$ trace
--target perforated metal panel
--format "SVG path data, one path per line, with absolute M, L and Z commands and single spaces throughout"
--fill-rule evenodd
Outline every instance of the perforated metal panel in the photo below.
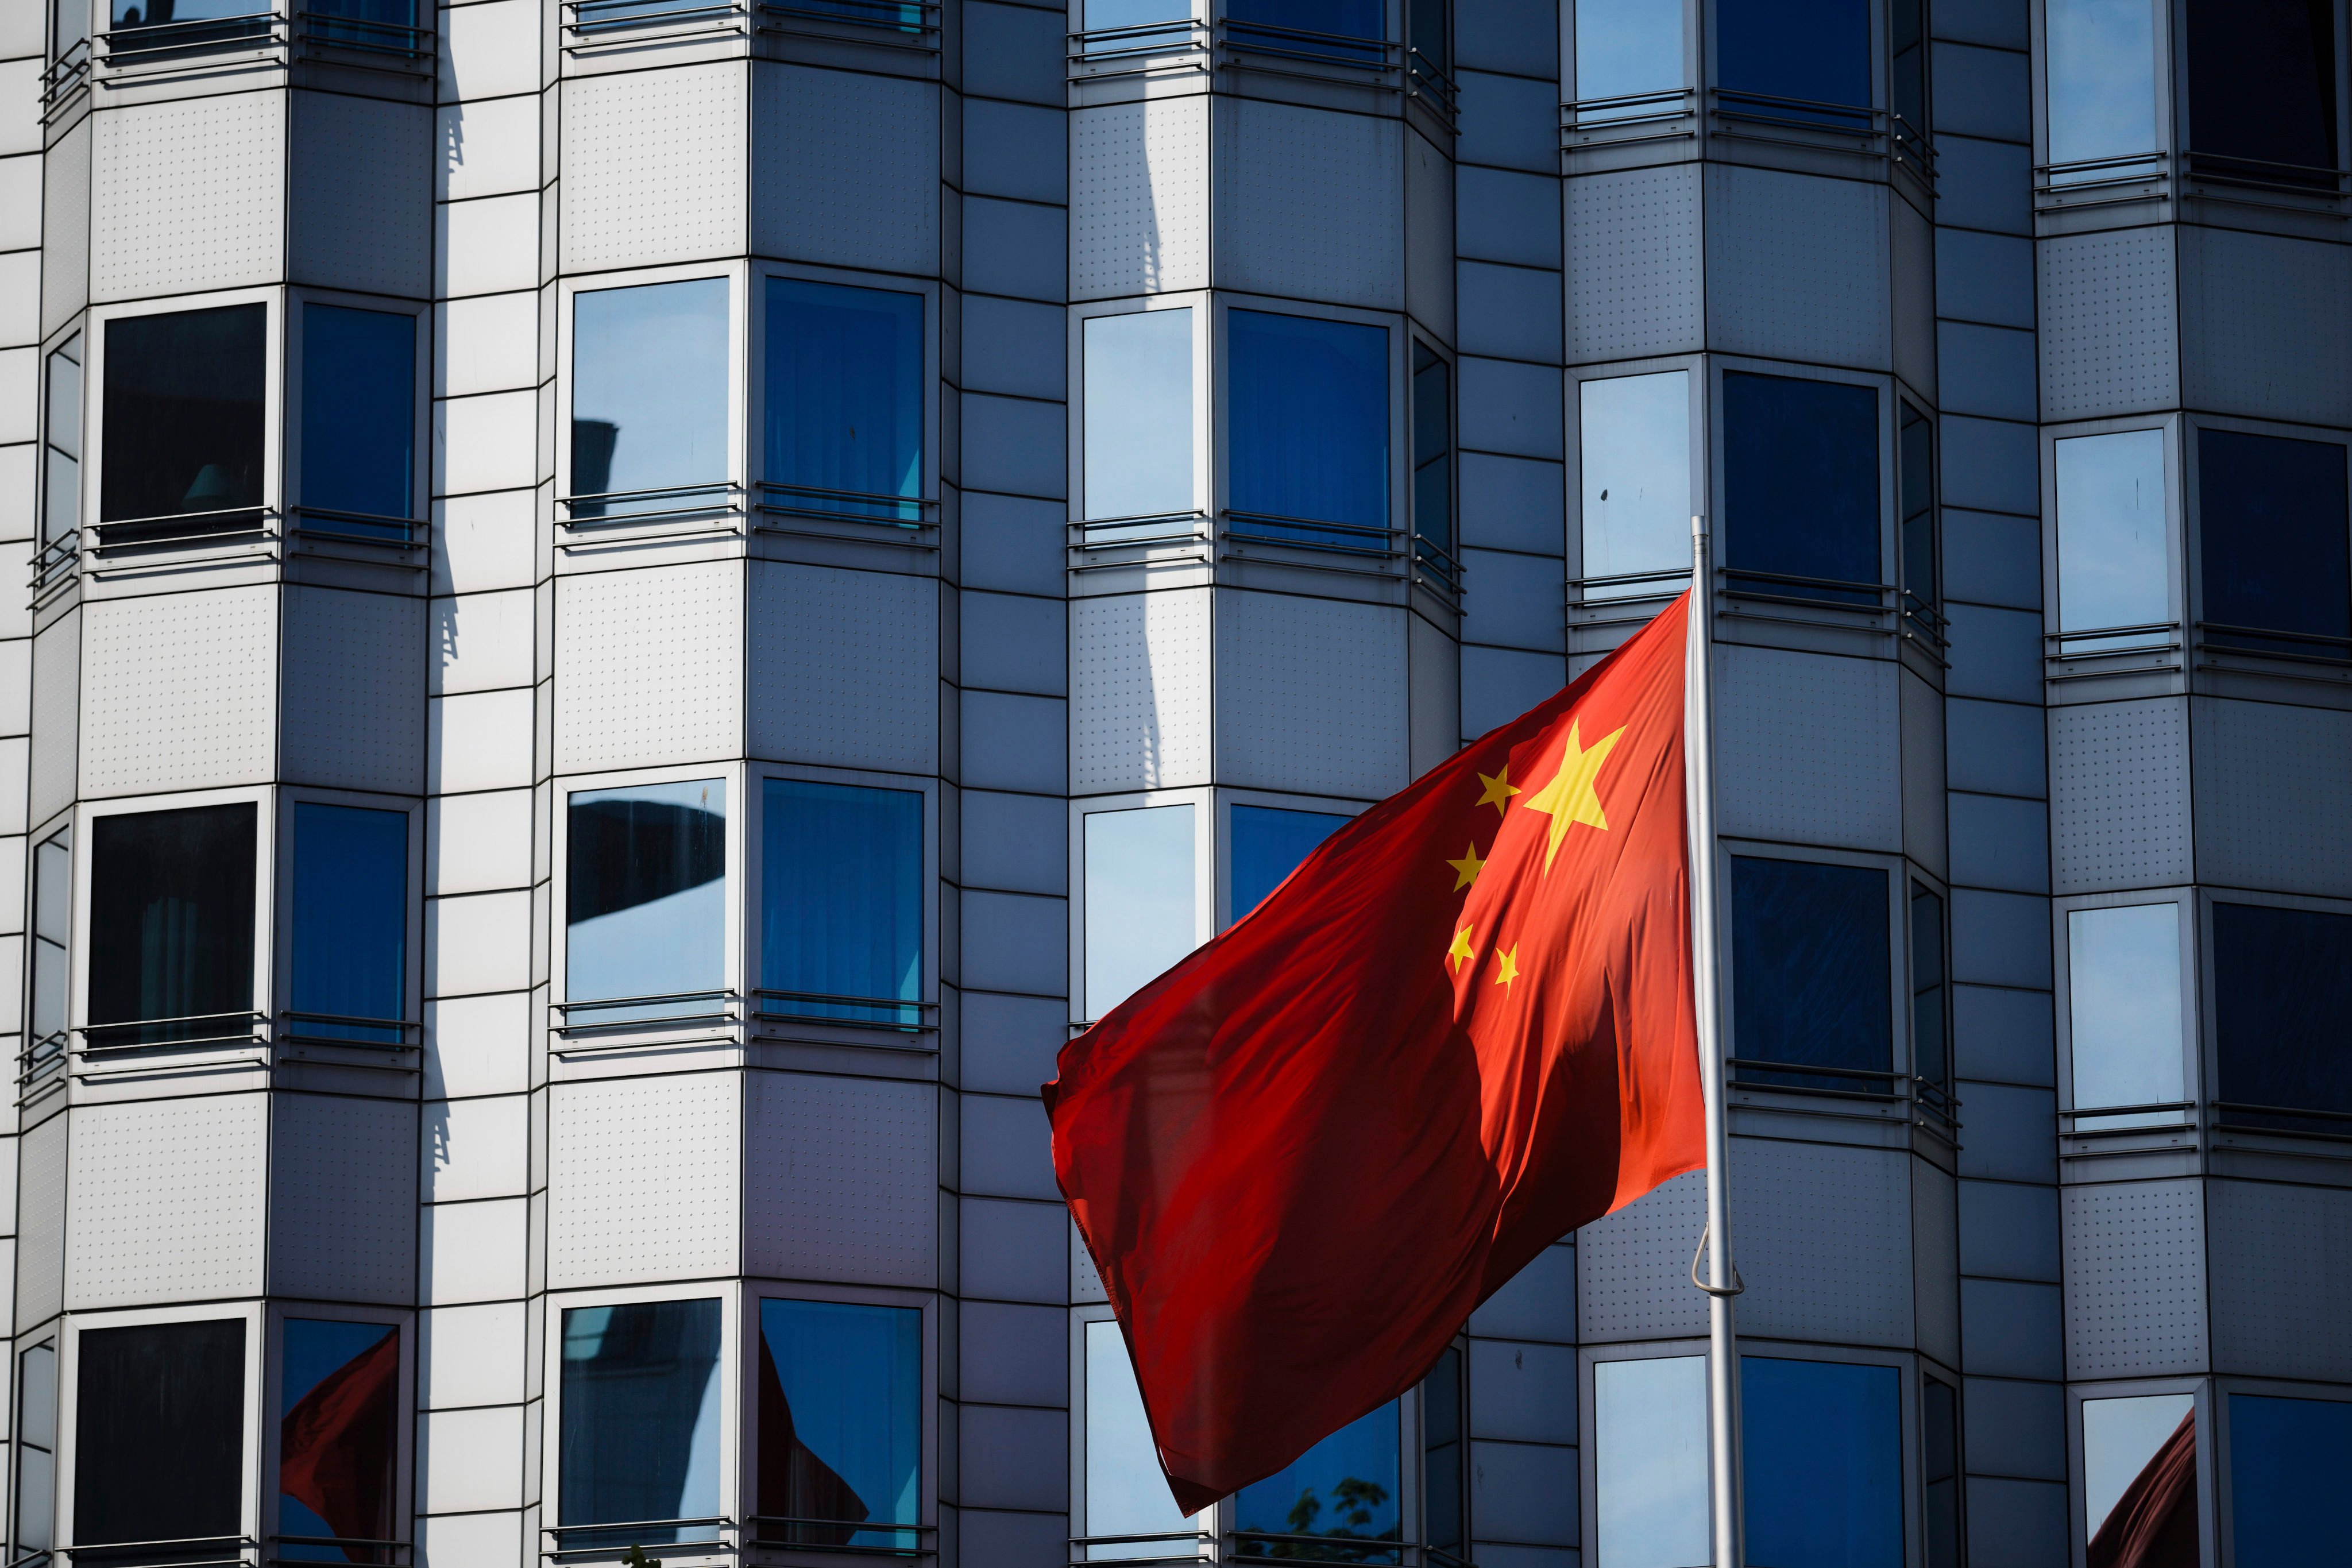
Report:
M 1570 363 L 1694 351 L 1703 346 L 1705 331 L 1701 292 L 1700 169 L 1695 164 L 1680 164 L 1654 169 L 1580 177 L 1566 182 L 1567 352 Z
M 1913 1329 L 1911 1193 L 1902 1152 L 1739 1138 L 1732 1145 L 1740 1254 L 1759 1261 L 1739 1306 L 1743 1330 L 1766 1335 L 1885 1345 L 1909 1344 Z
M 2175 301 L 2174 227 L 2159 226 L 2047 238 L 2038 243 L 2041 405 L 2045 420 L 2088 417 L 2168 406 L 2177 401 L 2179 376 Z
M 314 1299 L 404 1305 L 415 1300 L 417 1246 L 417 1108 L 413 1101 L 282 1093 L 274 1096 L 269 1253 L 270 1289 L 275 1293 Z
M 2065 1188 L 2063 1194 L 2068 1374 L 2078 1379 L 2185 1373 L 2206 1371 L 2206 1228 L 2199 1184 L 2193 1179 Z
M 79 691 L 81 610 L 72 610 L 60 617 L 34 638 L 31 708 L 32 749 L 29 768 L 29 816 L 34 822 L 42 822 L 69 803 L 76 794 Z
M 16 1147 L 19 1169 L 15 1304 L 16 1331 L 21 1331 L 55 1315 L 62 1309 L 68 1116 L 58 1113 L 24 1135 Z
M 920 1286 L 935 1283 L 939 1201 L 936 1089 L 929 1084 L 757 1071 L 751 1074 L 746 1266 L 751 1274 Z
M 1908 1162 L 1912 1182 L 1911 1206 L 1914 1257 L 1914 1314 L 1918 1348 L 1952 1367 L 1961 1364 L 1956 1181 L 1923 1159 Z
M 54 142 L 41 162 L 42 246 L 40 325 L 44 337 L 64 324 L 88 300 L 90 237 L 91 121 L 86 118 Z
M 1374 799 L 1401 789 L 1409 777 L 1404 613 L 1397 609 L 1287 595 L 1227 590 L 1219 594 L 1216 706 L 1218 776 L 1225 784 Z
M 1453 163 L 1417 134 L 1408 134 L 1402 139 L 1405 201 L 1406 309 L 1418 320 L 1448 342 L 1455 340 L 1454 189 Z
M 1707 168 L 1707 345 L 1716 350 L 1871 369 L 1891 369 L 1886 188 L 1880 185 L 1711 163 Z
M 1706 1298 L 1689 1286 L 1688 1269 L 1706 1216 L 1704 1171 L 1675 1177 L 1626 1207 L 1577 1233 L 1577 1284 L 1580 1337 L 1591 1342 L 1685 1336 L 1706 1332 Z
M 940 699 L 938 585 L 927 577 L 778 563 L 754 563 L 751 568 L 751 726 L 754 753 L 781 760 L 924 773 L 937 769 Z
M 1108 1302 L 1108 1297 L 1091 1257 L 1073 1221 L 1070 1226 L 1070 1299 L 1073 1305 Z
M 2186 881 L 2190 878 L 2190 804 L 2187 715 L 2183 699 L 2168 698 L 2053 709 L 2050 715 L 2051 826 L 2055 892 L 2061 894 Z
M 2346 1334 L 2345 1301 L 2352 1297 L 2352 1191 L 2216 1179 L 2209 1186 L 2213 1364 L 2217 1373 L 2286 1378 L 2352 1380 L 2352 1337 Z
M 2347 781 L 2352 781 L 2352 712 L 2221 699 L 2195 699 L 2191 716 L 2198 879 L 2287 892 L 2352 897 L 2352 823 L 2345 808 Z
M 651 764 L 740 754 L 742 689 L 742 567 L 721 562 L 568 577 L 558 582 L 556 603 L 555 745 L 559 771 Z
M 1720 830 L 1727 835 L 1899 852 L 1904 826 L 1896 665 L 1888 661 L 1849 658 L 1725 645 L 1717 647 L 1717 785 Z
M 1937 875 L 1948 875 L 1948 823 L 1945 793 L 1947 733 L 1942 696 L 1907 670 L 1899 679 L 1902 763 L 1903 837 L 1906 852 Z
M 284 263 L 285 93 L 268 90 L 131 106 L 97 116 L 92 202 L 93 297 L 101 300 L 268 282 L 281 276 Z
M 2336 425 L 2352 424 L 2352 315 L 2340 308 L 2314 308 L 2316 300 L 2339 307 L 2352 293 L 2352 250 L 2341 245 L 2187 225 L 2180 226 L 2182 378 L 2184 399 L 2190 406 L 2220 412 Z
M 572 79 L 564 85 L 561 247 L 566 270 L 654 264 L 741 252 L 744 247 L 746 131 L 744 64 L 720 63 Z
M 1216 284 L 1221 287 L 1372 308 L 1399 309 L 1403 305 L 1402 121 L 1343 114 L 1239 97 L 1219 97 L 1216 102 L 1215 174 L 1213 180 Z
M 290 172 L 291 271 L 296 281 L 412 297 L 430 292 L 433 222 L 433 113 L 427 107 L 347 94 L 299 91 L 292 94 L 294 121 Z
M 1082 598 L 1072 605 L 1071 773 L 1074 795 L 1208 783 L 1212 763 L 1211 733 L 1212 613 L 1208 590 Z
M 1071 114 L 1071 288 L 1073 299 L 1091 299 L 1203 288 L 1208 285 L 1209 191 L 1208 99 L 1200 96 L 1084 109 Z
M 940 161 L 940 87 L 934 82 L 761 62 L 754 67 L 753 235 L 760 253 L 853 267 L 915 273 L 936 272 L 939 261 Z
M 259 1293 L 263 1287 L 268 1096 L 247 1093 L 76 1108 L 69 1163 L 66 1305 L 72 1310 Z
M 285 591 L 282 773 L 289 782 L 414 794 L 423 787 L 425 703 L 417 681 L 424 661 L 425 602 L 405 596 L 350 593 L 294 584 Z
M 729 1072 L 656 1079 L 636 1078 L 556 1086 L 549 1115 L 548 1282 L 551 1288 L 735 1272 L 738 1266 L 741 1150 L 740 1077 Z
M 95 796 L 262 782 L 272 772 L 276 722 L 277 595 L 271 586 L 255 586 L 111 601 L 88 605 L 82 718 L 81 794 Z

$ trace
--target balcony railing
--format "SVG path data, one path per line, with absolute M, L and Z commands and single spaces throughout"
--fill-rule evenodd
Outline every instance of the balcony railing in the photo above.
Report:
M 1899 1111 L 1909 1121 L 1953 1139 L 1960 1129 L 1959 1102 L 1946 1081 L 1893 1069 L 1864 1069 L 1801 1062 L 1727 1058 L 1732 1089 L 1787 1094 L 1800 1098 L 1782 1106 L 1814 1101 L 1828 1114 L 1859 1115 L 1881 1121 Z
M 594 492 L 558 498 L 558 526 L 577 537 L 604 530 L 653 529 L 663 531 L 734 530 L 743 517 L 742 487 L 727 480 L 704 483 L 609 492 Z
M 673 32 L 741 31 L 748 20 L 748 9 L 740 0 L 566 0 L 563 8 L 567 47 L 581 47 L 594 43 Z
M 832 538 L 849 537 L 919 549 L 937 549 L 938 502 L 925 498 L 887 492 L 871 492 L 778 482 L 762 482 L 758 488 L 753 525 L 765 531 L 810 534 Z
M 1890 170 L 1903 170 L 1932 191 L 1936 177 L 1936 151 L 1927 132 L 1899 113 L 1872 107 L 1717 87 L 1706 91 L 1706 133 L 1717 137 L 1817 151 L 1849 151 L 1882 160 Z M 1697 137 L 1702 132 L 1699 90 L 1686 87 L 1574 100 L 1560 106 L 1560 137 L 1562 152 L 1633 142 Z
M 265 9 L 221 17 L 141 24 L 116 27 L 97 35 L 99 62 L 110 70 L 178 61 L 201 56 L 266 49 L 281 46 L 287 41 L 286 18 L 273 10 Z
M 40 101 L 46 118 L 48 112 L 89 81 L 93 56 L 91 42 L 86 37 L 70 42 L 44 69 L 39 79 Z
M 428 27 L 384 20 L 322 8 L 306 8 L 296 13 L 297 37 L 304 45 L 332 51 L 345 51 L 413 68 L 431 61 L 435 52 L 433 31 Z
M 762 0 L 760 10 L 761 31 L 833 37 L 845 37 L 909 48 L 935 50 L 940 46 L 940 6 L 932 0 Z
M 424 524 L 415 519 L 300 506 L 292 512 L 296 537 L 404 551 L 422 543 Z
M 1319 83 L 1354 86 L 1416 97 L 1452 123 L 1456 92 L 1451 77 L 1428 58 L 1393 39 L 1328 32 L 1225 16 L 1213 19 L 1181 17 L 1076 32 L 1068 37 L 1068 74 L 1074 81 L 1129 75 L 1234 70 Z
M 96 551 L 101 556 L 194 544 L 207 545 L 245 542 L 269 538 L 278 511 L 264 506 L 247 506 L 126 519 L 101 519 L 94 527 Z
M 916 1045 L 913 1037 L 937 1032 L 937 1005 L 916 999 L 887 998 L 766 988 L 753 990 L 752 1019 L 759 1024 L 799 1023 L 885 1031 L 909 1037 L 908 1044 Z M 919 1044 L 919 1048 L 932 1048 L 927 1044 Z

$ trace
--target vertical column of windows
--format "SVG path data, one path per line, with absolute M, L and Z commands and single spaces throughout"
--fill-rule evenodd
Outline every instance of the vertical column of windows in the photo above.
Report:
M 760 1303 L 756 1539 L 771 1544 L 830 1546 L 901 1552 L 915 1551 L 921 1500 L 922 1314 L 915 1309 L 769 1298 Z
M 391 1563 L 402 1512 L 396 1492 L 400 1437 L 401 1339 L 399 1329 L 387 1323 L 289 1317 L 282 1324 L 278 1411 L 278 1554 L 286 1560 Z

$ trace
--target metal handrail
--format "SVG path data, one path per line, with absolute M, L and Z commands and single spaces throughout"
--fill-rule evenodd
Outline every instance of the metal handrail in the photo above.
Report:
M 49 590 L 71 574 L 72 570 L 78 567 L 80 550 L 80 530 L 75 529 L 43 545 L 33 556 L 31 586 L 37 603 L 46 597 Z
M 737 1022 L 740 994 L 730 989 L 719 989 L 611 998 L 554 1001 L 549 1005 L 558 1016 L 557 1031 L 566 1034 L 640 1030 Z M 573 1016 L 623 1009 L 704 1001 L 712 1001 L 712 1007 L 628 1017 Z
M 698 484 L 606 492 L 592 492 L 557 498 L 557 504 L 569 514 L 559 519 L 559 526 L 575 530 L 633 525 L 734 514 L 742 510 L 738 499 L 742 488 L 730 480 L 716 480 Z M 677 500 L 690 504 L 645 510 L 581 514 L 575 510 L 583 504 L 602 506 L 614 501 Z M 565 0 L 573 5 L 662 3 L 666 0 Z M 701 498 L 709 498 L 700 504 L 692 504 Z
M 937 1534 L 937 1525 L 789 1516 L 751 1515 L 745 1521 L 751 1544 L 781 1549 L 841 1554 L 908 1558 L 935 1556 L 937 1549 L 924 1545 L 923 1537 Z M 911 1537 L 908 1543 L 884 1545 L 809 1542 L 778 1538 L 761 1528 L 765 1525 L 804 1526 Z
M 288 1009 L 278 1016 L 289 1025 L 310 1024 L 396 1031 L 398 1037 L 391 1039 L 362 1037 L 333 1034 L 300 1032 L 289 1026 L 279 1037 L 288 1043 L 325 1045 L 381 1052 L 398 1052 L 422 1048 L 422 1020 L 391 1019 L 327 1014 Z
M 304 506 L 292 509 L 293 526 L 297 534 L 381 547 L 408 548 L 419 543 L 418 531 L 425 525 L 417 519 Z M 387 533 L 366 533 L 315 525 L 310 519 L 385 530 Z M 397 531 L 396 536 L 386 536 L 390 531 Z
M 1716 113 L 1720 117 L 1785 127 L 1869 136 L 1880 133 L 1879 121 L 1885 112 L 1871 106 L 1805 99 L 1717 86 L 1710 89 Z
M 1580 590 L 1598 585 L 1602 586 L 1650 582 L 1666 583 L 1687 580 L 1691 569 L 1688 565 L 1634 573 L 1601 574 L 1566 579 L 1567 585 Z M 1623 601 L 1609 600 L 1612 606 Z M 1663 589 L 1660 596 L 1667 596 Z
M 1372 557 L 1396 558 L 1401 552 L 1401 532 L 1393 528 L 1229 509 L 1223 513 L 1226 536 L 1255 542 Z M 1235 525 L 1302 530 L 1331 538 L 1292 538 L 1282 534 L 1237 531 Z
M 39 79 L 40 103 L 46 111 L 88 81 L 93 62 L 93 51 L 90 38 L 83 37 L 71 44 L 43 69 Z
M 371 18 L 350 16 L 309 6 L 297 12 L 298 34 L 305 42 L 343 50 L 379 55 L 414 64 L 430 59 L 434 54 L 432 28 L 417 25 L 383 22 Z
M 219 17 L 146 24 L 101 31 L 95 37 L 104 52 L 101 63 L 112 68 L 150 59 L 275 46 L 285 42 L 280 28 L 286 17 L 272 8 Z
M 268 1022 L 268 1015 L 250 1009 L 211 1014 L 150 1019 L 118 1020 L 68 1026 L 68 1035 L 80 1035 L 84 1043 L 79 1047 L 68 1047 L 68 1056 L 114 1055 L 128 1052 L 239 1043 L 265 1044 L 264 1031 Z M 215 1034 L 182 1036 L 160 1039 L 107 1042 L 92 1037 L 184 1025 L 221 1023 L 244 1019 L 249 1027 Z
M 1218 19 L 1219 41 L 1227 48 L 1284 59 L 1384 72 L 1397 69 L 1402 47 L 1397 40 L 1321 31 L 1223 16 Z
M 268 535 L 270 520 L 279 515 L 273 508 L 257 505 L 125 519 L 100 518 L 93 526 L 98 537 L 97 550 L 102 554 L 119 550 L 157 548 L 170 545 Z M 183 532 L 142 534 L 135 537 L 110 538 L 113 531 L 159 529 L 168 525 L 183 526 L 197 524 Z M 205 526 L 207 518 L 222 521 Z
M 2293 642 L 2346 650 L 2337 655 L 2303 654 L 2267 648 L 2249 648 L 2230 642 L 2217 643 L 2200 637 L 2198 646 L 2236 652 L 2314 662 L 2352 664 L 2352 636 L 2332 636 L 2295 632 L 2279 628 L 2255 627 L 2198 620 L 2191 625 L 2194 631 L 2220 633 L 2225 637 L 2239 637 Z
M 1426 566 L 1433 577 L 1451 593 L 1458 595 L 1463 591 L 1464 565 L 1458 557 L 1425 536 L 1417 532 L 1412 535 L 1413 560 L 1418 563 Z
M 2343 194 L 2350 171 L 2338 167 L 2294 163 L 2226 153 L 2206 152 L 2191 147 L 2182 150 L 2182 160 L 2187 176 L 2296 194 L 2336 195 Z
M 762 987 L 751 991 L 753 1001 L 750 1016 L 756 1021 L 830 1025 L 910 1035 L 934 1034 L 940 1028 L 935 1019 L 940 1005 L 918 999 L 877 997 L 796 991 Z M 788 1008 L 772 1008 L 761 1004 L 771 999 L 788 1004 L 798 1003 L 808 1008 L 856 1007 L 898 1013 L 898 1017 L 846 1016 Z
M 759 8 L 763 16 L 791 18 L 798 21 L 841 25 L 900 35 L 900 38 L 880 39 L 895 47 L 937 49 L 940 34 L 940 7 L 936 0 L 761 0 Z M 802 29 L 762 23 L 763 31 L 806 31 Z
M 886 492 L 873 492 L 797 484 L 786 481 L 763 480 L 757 487 L 760 496 L 754 509 L 764 513 L 860 522 L 907 530 L 919 530 L 933 526 L 939 501 L 929 498 Z M 895 515 L 853 510 L 860 506 L 896 509 Z M 804 505 L 787 504 L 791 498 L 811 498 Z
M 563 25 L 564 30 L 583 37 L 641 27 L 713 22 L 749 16 L 741 0 L 563 0 L 570 17 Z
M 2062 644 L 2071 641 L 2099 637 L 2171 634 L 2179 630 L 2179 622 L 2168 621 L 2162 623 L 2045 632 L 2042 639 L 2047 643 Z

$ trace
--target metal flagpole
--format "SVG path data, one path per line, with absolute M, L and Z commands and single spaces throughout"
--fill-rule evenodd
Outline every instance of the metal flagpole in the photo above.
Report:
M 1707 1279 L 1702 1283 L 1695 1253 L 1690 1279 L 1709 1299 L 1710 1348 L 1708 1365 L 1710 1485 L 1715 1568 L 1744 1568 L 1738 1372 L 1733 1300 L 1743 1289 L 1733 1263 L 1730 1241 L 1727 1113 L 1719 1013 L 1710 646 L 1712 608 L 1710 557 L 1705 520 L 1692 517 L 1693 579 L 1687 611 L 1685 740 L 1692 894 L 1694 997 L 1706 1120 L 1707 1221 L 1699 1246 L 1707 1258 Z

